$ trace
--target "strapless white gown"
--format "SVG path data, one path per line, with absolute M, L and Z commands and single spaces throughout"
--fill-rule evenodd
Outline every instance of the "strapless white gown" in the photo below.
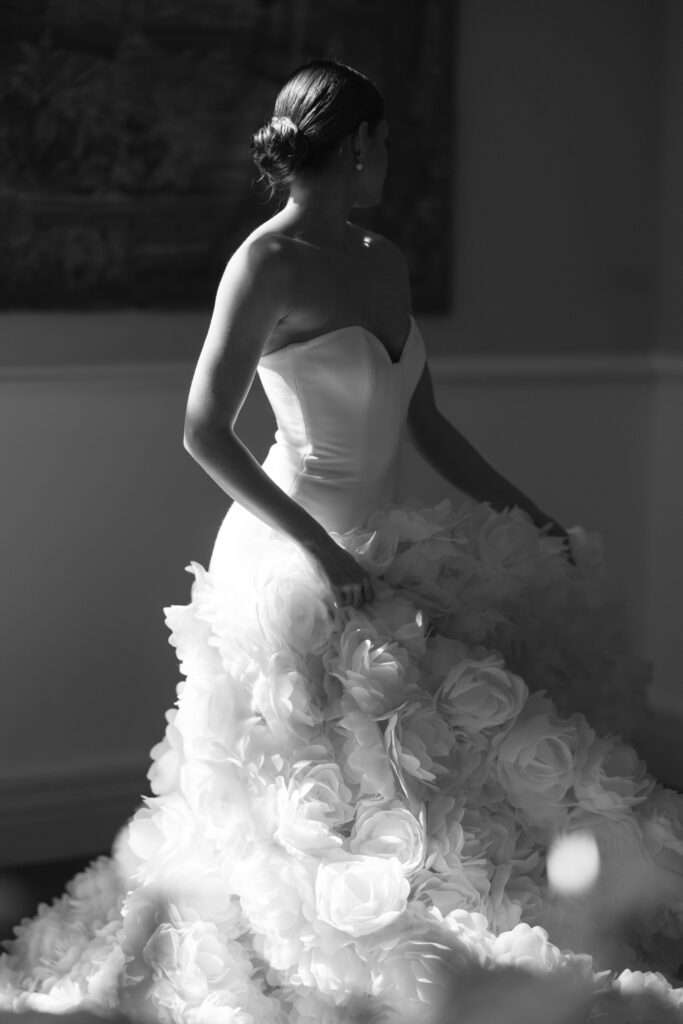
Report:
M 278 422 L 264 470 L 373 573 L 377 598 L 362 609 L 335 609 L 323 576 L 303 550 L 234 503 L 220 525 L 208 569 L 193 561 L 191 602 L 164 610 L 183 676 L 163 739 L 151 750 L 151 793 L 115 839 L 111 857 L 100 857 L 70 882 L 65 895 L 20 924 L 0 963 L 0 1006 L 61 1011 L 78 1006 L 171 1022 L 341 1024 L 366 996 L 385 1018 L 423 1020 L 434 999 L 445 945 L 460 965 L 519 964 L 533 971 L 594 979 L 617 992 L 656 991 L 672 1007 L 683 1007 L 675 982 L 683 920 L 683 801 L 653 780 L 630 746 L 609 732 L 629 727 L 625 707 L 640 708 L 645 671 L 630 649 L 625 621 L 602 567 L 599 538 L 572 530 L 576 566 L 517 509 L 504 514 L 470 501 L 430 506 L 396 497 L 397 469 L 408 404 L 425 363 L 424 341 L 412 317 L 400 359 L 393 362 L 379 338 L 360 326 L 349 326 L 265 355 L 257 370 Z M 586 900 L 549 887 L 545 854 L 559 834 L 591 835 L 600 857 L 599 875 Z M 570 884 L 574 860 L 561 877 Z M 581 937 L 576 953 L 564 948 Z
M 332 331 L 302 343 L 290 345 L 262 357 L 257 371 L 276 418 L 278 431 L 262 467 L 279 486 L 330 531 L 342 533 L 362 524 L 371 512 L 395 500 L 400 449 L 408 405 L 425 361 L 424 341 L 413 317 L 399 360 L 393 364 L 384 345 L 372 333 L 357 325 Z M 273 531 L 235 502 L 230 509 L 218 533 L 209 567 L 214 581 L 230 577 L 234 556 L 242 551 L 246 538 L 261 546 L 275 535 Z

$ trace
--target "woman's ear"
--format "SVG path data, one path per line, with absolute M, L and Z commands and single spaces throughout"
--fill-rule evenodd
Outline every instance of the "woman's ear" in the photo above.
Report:
M 361 161 L 365 157 L 368 145 L 369 127 L 367 121 L 362 121 L 354 133 L 354 153 L 360 153 Z

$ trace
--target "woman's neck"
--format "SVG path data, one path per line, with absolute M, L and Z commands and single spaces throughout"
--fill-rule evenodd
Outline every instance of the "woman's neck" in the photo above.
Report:
M 331 248 L 340 249 L 344 247 L 348 238 L 348 217 L 353 204 L 336 181 L 333 187 L 326 189 L 321 185 L 311 188 L 301 184 L 293 185 L 287 203 L 277 216 L 280 221 L 290 227 L 305 240 Z

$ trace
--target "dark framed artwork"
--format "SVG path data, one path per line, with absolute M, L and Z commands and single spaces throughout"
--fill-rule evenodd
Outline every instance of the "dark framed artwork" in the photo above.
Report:
M 225 262 L 246 234 L 278 207 L 267 199 L 248 151 L 251 134 L 269 117 L 278 87 L 292 69 L 311 57 L 334 57 L 358 67 L 378 84 L 386 98 L 391 137 L 390 164 L 382 206 L 353 214 L 354 219 L 387 234 L 403 248 L 410 262 L 416 311 L 441 312 L 450 306 L 451 282 L 455 0 L 196 0 L 0 0 L 0 306 L 5 309 L 211 308 Z

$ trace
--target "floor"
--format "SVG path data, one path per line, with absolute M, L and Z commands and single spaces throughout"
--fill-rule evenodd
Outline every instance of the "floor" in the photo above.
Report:
M 44 902 L 50 904 L 53 898 L 61 896 L 65 889 L 66 883 L 76 874 L 84 869 L 98 854 L 94 852 L 91 856 L 70 860 L 0 869 L 0 941 L 13 938 L 13 928 L 23 917 L 34 916 L 39 903 Z

